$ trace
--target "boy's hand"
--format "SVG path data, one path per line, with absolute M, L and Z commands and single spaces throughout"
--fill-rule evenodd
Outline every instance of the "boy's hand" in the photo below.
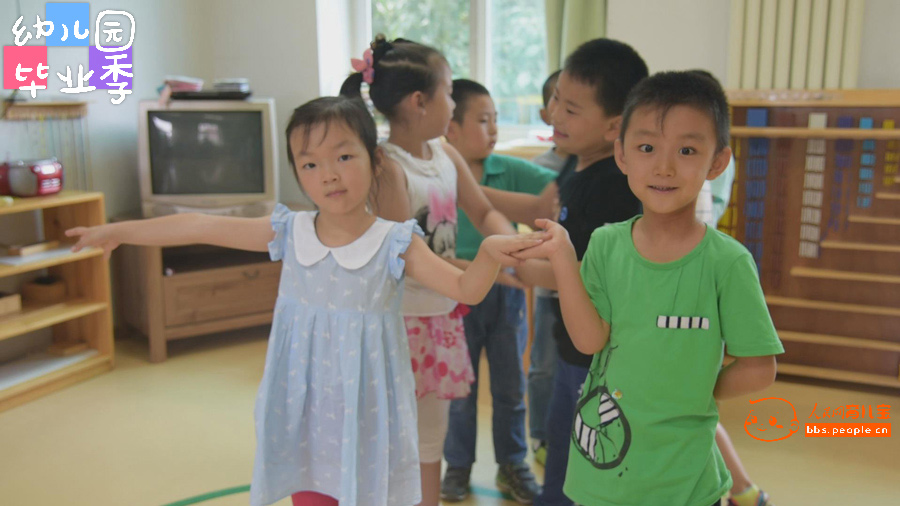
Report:
M 86 247 L 99 247 L 103 249 L 104 253 L 104 259 L 109 259 L 113 250 L 121 244 L 115 237 L 113 225 L 108 224 L 91 227 L 76 227 L 65 231 L 66 237 L 78 237 L 78 241 L 72 248 L 72 252 L 77 252 Z
M 492 235 L 484 239 L 480 248 L 490 255 L 492 259 L 505 266 L 519 266 L 523 261 L 514 256 L 537 246 L 541 244 L 548 236 L 545 232 L 534 232 L 533 233 L 520 235 Z
M 537 219 L 534 224 L 540 229 L 543 229 L 548 238 L 541 244 L 532 248 L 518 252 L 513 255 L 517 259 L 524 260 L 536 258 L 546 258 L 552 262 L 570 258 L 574 260 L 576 256 L 575 251 L 568 234 L 565 228 L 553 221 L 544 219 Z

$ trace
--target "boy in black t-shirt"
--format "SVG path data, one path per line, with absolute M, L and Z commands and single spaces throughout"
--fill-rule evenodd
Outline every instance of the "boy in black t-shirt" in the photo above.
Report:
M 568 232 L 580 262 L 593 230 L 606 224 L 624 221 L 640 213 L 640 202 L 630 190 L 626 177 L 618 168 L 614 159 L 614 142 L 619 134 L 626 95 L 637 83 L 648 75 L 647 65 L 629 45 L 609 39 L 595 39 L 582 45 L 567 58 L 551 99 L 554 103 L 551 120 L 554 130 L 554 142 L 563 150 L 572 154 L 555 182 L 550 184 L 539 197 L 485 189 L 485 193 L 497 209 L 513 221 L 532 224 L 535 219 L 554 216 L 554 201 L 558 198 L 558 221 Z M 592 357 L 576 350 L 563 324 L 557 299 L 552 307 L 558 318 L 554 331 L 560 357 L 557 366 L 547 419 L 548 449 L 543 493 L 534 501 L 536 505 L 572 505 L 562 491 L 568 457 L 569 439 L 580 388 L 586 378 Z M 525 283 L 556 289 L 549 262 L 530 260 L 516 271 Z

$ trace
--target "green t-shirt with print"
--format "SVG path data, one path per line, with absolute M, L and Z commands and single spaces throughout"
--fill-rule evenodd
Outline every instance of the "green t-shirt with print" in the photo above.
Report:
M 551 170 L 540 166 L 526 160 L 508 156 L 492 154 L 486 158 L 484 162 L 482 179 L 478 184 L 501 190 L 538 195 L 551 182 L 555 180 L 558 174 Z M 456 245 L 456 256 L 461 259 L 468 260 L 473 260 L 477 254 L 483 237 L 460 208 L 458 219 L 458 229 Z
M 678 261 L 660 264 L 643 259 L 634 247 L 631 230 L 639 216 L 625 222 L 610 225 L 594 230 L 580 270 L 588 294 L 601 317 L 611 325 L 609 344 L 594 357 L 577 406 L 564 491 L 574 502 L 587 506 L 610 505 L 656 505 L 707 506 L 725 494 L 733 482 L 714 440 L 719 415 L 713 393 L 725 350 L 734 357 L 775 355 L 783 352 L 764 299 L 752 256 L 738 241 L 709 227 L 699 245 Z

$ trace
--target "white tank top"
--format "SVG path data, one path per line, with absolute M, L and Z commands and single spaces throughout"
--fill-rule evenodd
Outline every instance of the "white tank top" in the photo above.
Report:
M 415 157 L 402 148 L 389 142 L 381 143 L 385 152 L 402 167 L 406 176 L 409 205 L 413 217 L 425 233 L 424 239 L 432 251 L 443 258 L 456 258 L 455 252 L 457 233 L 457 172 L 453 162 L 443 149 L 440 139 L 433 139 L 427 142 L 431 154 L 431 160 L 425 160 Z M 402 311 L 405 316 L 434 316 L 448 314 L 455 308 L 457 302 L 428 289 L 413 279 L 407 279 L 403 298 Z
M 712 189 L 710 181 L 706 180 L 703 184 L 696 203 L 695 211 L 695 215 L 697 219 L 705 223 L 710 227 L 717 228 L 717 224 L 714 210 Z

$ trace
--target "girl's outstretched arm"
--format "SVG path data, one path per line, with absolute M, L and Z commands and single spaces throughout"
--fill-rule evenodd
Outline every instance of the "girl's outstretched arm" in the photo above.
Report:
M 188 213 L 143 220 L 127 221 L 92 227 L 76 227 L 66 231 L 66 236 L 79 238 L 73 248 L 73 252 L 89 246 L 104 248 L 104 255 L 107 259 L 114 248 L 121 244 L 159 246 L 172 246 L 192 244 L 207 244 L 251 251 L 267 251 L 268 244 L 275 236 L 269 216 L 257 218 L 241 218 Z
M 414 235 L 411 244 L 402 256 L 406 262 L 405 273 L 428 288 L 457 301 L 471 305 L 481 302 L 492 287 L 501 265 L 515 266 L 521 262 L 510 255 L 527 249 L 541 243 L 544 233 L 535 233 L 526 235 L 510 236 L 495 235 L 488 237 L 483 241 L 476 257 L 464 272 L 432 252 L 421 238 Z
M 445 151 L 454 163 L 457 173 L 458 204 L 468 216 L 471 222 L 482 235 L 486 237 L 493 234 L 513 235 L 517 233 L 513 226 L 505 216 L 495 209 L 473 177 L 463 158 L 454 147 L 444 141 L 443 146 Z
M 528 287 L 518 276 L 516 273 L 511 273 L 501 269 L 498 273 L 495 283 L 514 288 L 523 289 Z M 464 271 L 468 268 L 472 261 L 456 258 L 452 259 L 444 258 L 444 260 Z

